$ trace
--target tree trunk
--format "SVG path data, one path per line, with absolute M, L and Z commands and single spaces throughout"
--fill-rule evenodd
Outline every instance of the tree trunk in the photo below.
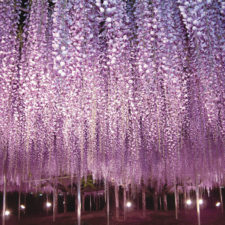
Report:
M 155 192 L 154 195 L 154 210 L 157 211 L 158 209 L 158 199 L 157 192 Z
M 78 178 L 77 187 L 77 217 L 78 225 L 81 225 L 81 189 L 80 178 Z
M 92 198 L 90 194 L 90 213 L 92 210 Z
M 186 188 L 184 188 L 183 193 L 184 191 L 183 195 L 184 197 L 183 201 L 183 205 L 184 209 L 186 209 L 187 195 Z
M 124 221 L 125 221 L 127 216 L 126 213 L 126 200 L 127 202 L 126 197 L 126 189 L 124 186 L 123 191 L 123 202 L 124 216 Z
M 6 176 L 4 173 L 3 178 L 3 183 L 4 181 L 3 186 L 3 203 L 2 218 L 2 225 L 5 225 L 5 219 L 6 215 L 5 217 L 6 207 Z
M 97 212 L 99 208 L 98 203 L 99 203 L 98 200 L 98 195 L 96 195 L 95 198 L 95 204 L 96 210 Z
M 53 194 L 53 222 L 55 222 L 57 213 L 58 213 L 58 189 L 54 187 Z
M 111 224 L 110 223 L 109 220 L 110 208 L 110 204 L 109 191 L 109 184 L 107 180 L 107 225 Z
M 20 222 L 21 208 L 21 192 L 19 189 L 18 198 L 18 219 Z
M 145 187 L 143 184 L 142 189 L 142 213 L 143 217 L 146 217 L 146 196 Z
M 200 214 L 200 210 L 199 195 L 199 188 L 197 184 L 196 189 L 196 201 L 197 213 L 198 225 L 201 225 Z
M 224 209 L 223 198 L 222 191 L 222 187 L 220 187 L 220 199 L 221 205 L 221 209 L 222 215 L 224 213 Z
M 64 209 L 64 213 L 68 212 L 67 211 L 67 194 L 65 191 L 63 195 L 64 195 L 64 203 L 63 201 Z M 76 202 L 76 201 L 75 200 L 75 202 Z M 76 208 L 76 207 L 75 206 L 75 208 Z
M 75 193 L 74 196 L 74 210 L 76 214 L 77 211 L 77 193 Z
M 46 204 L 46 215 L 47 214 L 48 216 L 48 208 Z M 48 194 L 46 194 L 46 203 L 48 202 Z
M 179 197 L 177 192 L 177 188 L 175 184 L 174 199 L 175 197 L 175 217 L 177 221 L 178 217 L 178 213 L 179 207 L 178 201 L 179 203 Z
M 163 196 L 163 201 L 164 205 L 163 203 L 164 207 L 164 211 L 167 211 L 168 210 L 167 197 L 166 193 L 164 193 Z
M 163 197 L 159 196 L 159 209 L 161 212 L 162 208 L 162 198 Z
M 117 184 L 115 184 L 115 202 L 116 214 L 116 218 L 118 221 L 119 217 L 119 188 Z
M 136 206 L 138 212 L 140 209 L 140 200 L 139 193 L 137 193 L 136 196 Z M 142 194 L 142 193 L 141 192 L 141 194 Z
M 86 211 L 85 210 L 85 197 L 83 193 L 82 198 L 82 212 Z

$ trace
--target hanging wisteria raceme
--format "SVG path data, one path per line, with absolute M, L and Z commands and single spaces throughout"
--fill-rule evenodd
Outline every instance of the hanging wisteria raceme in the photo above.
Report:
M 161 146 L 159 146 L 158 152 L 164 156 L 164 166 L 163 164 L 165 178 L 169 183 L 176 179 L 179 174 L 182 163 L 182 159 L 180 156 L 183 142 L 182 131 L 183 120 L 186 112 L 185 111 L 184 102 L 182 93 L 185 88 L 185 85 L 183 81 L 184 71 L 183 72 L 184 64 L 184 59 L 186 58 L 184 29 L 180 20 L 180 14 L 177 3 L 173 1 L 168 1 L 164 4 L 160 1 L 156 2 L 154 9 L 155 15 L 155 19 L 157 20 L 156 47 L 155 58 L 157 74 L 156 83 L 157 81 L 157 113 L 158 111 L 157 119 L 159 124 L 157 129 L 162 129 L 158 138 L 158 142 L 161 142 L 161 137 L 163 137 Z M 160 121 L 161 117 L 163 121 Z
M 201 176 L 203 178 L 207 171 L 214 180 L 216 173 L 219 177 L 218 171 L 224 174 L 221 163 L 224 159 L 224 90 L 224 67 L 223 52 L 224 40 L 220 37 L 224 36 L 224 30 L 222 29 L 222 18 L 219 12 L 220 10 L 219 3 L 215 1 L 186 1 L 185 4 L 181 3 L 180 8 L 181 13 L 188 32 L 190 54 L 188 60 L 190 76 L 190 88 L 189 92 L 192 93 L 190 104 L 190 113 L 189 117 L 190 125 L 190 141 L 194 144 L 191 148 L 195 156 L 196 170 Z M 219 154 L 221 158 L 216 158 Z M 218 160 L 216 164 L 215 158 Z M 189 145 L 187 151 L 189 151 Z
M 54 101 L 55 95 L 53 87 L 51 70 L 49 70 L 48 53 L 51 49 L 49 46 L 47 34 L 49 23 L 49 9 L 48 2 L 44 1 L 32 1 L 29 13 L 25 22 L 24 29 L 24 34 L 23 46 L 21 54 L 20 72 L 21 76 L 20 80 L 21 86 L 20 94 L 21 92 L 24 108 L 24 116 L 25 118 L 24 131 L 21 135 L 24 141 L 23 146 L 23 170 L 25 174 L 22 175 L 26 178 L 31 177 L 40 178 L 44 164 L 48 159 L 49 155 L 53 148 L 53 119 L 55 115 L 53 113 Z
M 67 74 L 68 78 L 68 82 L 67 87 L 71 87 L 67 91 L 67 99 L 66 97 L 68 111 L 67 116 L 66 123 L 68 131 L 68 140 L 67 145 L 70 157 L 70 169 L 72 174 L 79 174 L 79 176 L 86 176 L 88 172 L 87 159 L 91 164 L 92 157 L 87 152 L 93 147 L 89 143 L 90 135 L 89 131 L 95 127 L 91 127 L 93 123 L 91 119 L 92 114 L 91 109 L 96 110 L 95 101 L 94 97 L 91 92 L 94 92 L 94 84 L 93 75 L 94 71 L 91 71 L 91 67 L 94 70 L 92 66 L 95 58 L 91 55 L 89 55 L 91 59 L 88 60 L 88 55 L 86 52 L 91 49 L 90 43 L 92 42 L 93 36 L 88 18 L 92 14 L 88 14 L 87 2 L 81 1 L 74 1 L 70 11 L 69 36 L 71 44 L 69 47 L 69 63 L 68 67 L 72 74 Z M 92 130 L 94 136 L 95 130 Z M 86 119 L 90 117 L 90 120 Z
M 16 7 L 20 5 L 20 1 L 1 1 L 0 4 L 0 118 L 1 116 L 0 123 L 0 168 L 1 174 L 0 183 L 2 180 L 2 175 L 8 170 L 9 177 L 11 177 L 15 171 L 20 161 L 19 156 L 20 146 L 21 142 L 20 135 L 21 134 L 22 112 L 21 98 L 19 94 L 19 74 L 18 70 L 19 54 L 19 47 L 17 29 L 17 25 L 19 21 L 19 15 Z M 10 165 L 12 161 L 14 166 Z
M 160 1 L 150 5 L 148 1 L 137 2 L 137 8 L 136 12 L 138 24 L 139 49 L 139 74 L 140 80 L 145 86 L 138 93 L 143 93 L 143 97 L 144 104 L 140 104 L 144 113 L 143 117 L 144 119 L 143 127 L 147 127 L 149 134 L 146 139 L 150 143 L 147 148 L 150 153 L 151 157 L 148 159 L 152 168 L 152 173 L 158 176 L 157 179 L 162 179 L 164 183 L 167 179 L 171 181 L 175 178 L 181 164 L 178 163 L 180 155 L 182 136 L 182 127 L 183 119 L 185 114 L 184 109 L 184 102 L 183 93 L 185 89 L 185 84 L 183 84 L 183 78 L 185 74 L 183 70 L 187 56 L 185 49 L 185 43 L 184 28 L 180 20 L 180 16 L 177 4 L 173 1 L 169 1 L 165 4 Z M 171 177 L 167 177 L 169 173 Z M 145 162 L 147 166 L 149 164 Z
M 41 179 L 54 179 L 59 176 L 84 177 L 91 173 L 95 179 L 104 179 L 123 185 L 147 183 L 150 178 L 155 187 L 166 184 L 173 185 L 177 182 L 195 182 L 200 179 L 204 185 L 209 187 L 224 180 L 225 110 L 224 102 L 225 90 L 224 81 L 225 67 L 225 54 L 224 5 L 223 1 L 140 0 L 132 1 L 110 0 L 74 0 L 42 1 L 34 0 L 24 6 L 25 20 L 19 22 L 22 4 L 19 0 L 14 3 L 10 1 L 0 2 L 0 58 L 0 115 L 0 170 L 4 171 L 13 188 L 24 182 L 29 184 L 29 180 L 36 180 L 36 188 L 41 188 Z M 28 184 L 27 189 L 34 190 Z M 2 172 L 0 176 L 0 183 L 3 176 Z
M 54 6 L 53 19 L 52 34 L 53 32 L 52 43 L 53 53 L 52 57 L 53 63 L 53 69 L 52 74 L 54 82 L 54 90 L 55 96 L 54 109 L 53 109 L 55 116 L 53 125 L 54 133 L 54 146 L 49 163 L 53 163 L 52 168 L 51 175 L 59 175 L 65 171 L 63 170 L 68 168 L 63 168 L 63 161 L 66 156 L 63 151 L 64 151 L 64 138 L 67 138 L 67 133 L 65 125 L 67 122 L 67 115 L 68 103 L 67 99 L 69 98 L 68 94 L 68 90 L 70 90 L 69 76 L 68 67 L 68 63 L 70 59 L 68 54 L 69 50 L 69 46 L 70 40 L 69 33 L 68 24 L 71 23 L 68 13 L 72 6 L 71 2 L 60 1 L 56 1 Z
M 135 11 L 137 27 L 138 27 L 137 33 L 138 37 L 138 50 L 137 58 L 138 72 L 139 76 L 137 81 L 138 83 L 138 88 L 140 99 L 139 105 L 138 105 L 140 117 L 140 132 L 141 138 L 140 155 L 142 163 L 141 164 L 143 172 L 144 172 L 143 177 L 145 181 L 149 179 L 149 175 L 152 176 L 154 168 L 156 171 L 159 165 L 160 165 L 159 154 L 161 143 L 161 135 L 159 125 L 159 121 L 157 121 L 157 105 L 155 101 L 157 94 L 157 89 L 154 84 L 155 68 L 156 63 L 153 59 L 154 53 L 154 49 L 156 46 L 154 40 L 154 30 L 158 26 L 155 24 L 153 8 L 147 1 L 140 2 L 142 1 L 136 3 L 136 11 Z
M 127 10 L 131 12 L 132 8 L 128 8 L 125 2 L 121 3 L 117 1 L 109 1 L 108 5 L 104 2 L 106 14 L 105 12 L 105 35 L 107 50 L 106 52 L 108 72 L 108 87 L 107 102 L 108 104 L 107 111 L 109 123 L 109 153 L 108 158 L 110 158 L 109 162 L 106 162 L 110 169 L 110 177 L 122 184 L 128 184 L 132 179 L 138 181 L 141 176 L 139 157 L 138 134 L 138 129 L 134 128 L 137 126 L 138 120 L 135 109 L 134 90 L 134 74 L 132 71 L 135 65 L 130 62 L 134 59 L 132 44 L 134 42 L 131 40 L 134 35 L 130 25 L 133 18 L 129 18 L 126 12 Z

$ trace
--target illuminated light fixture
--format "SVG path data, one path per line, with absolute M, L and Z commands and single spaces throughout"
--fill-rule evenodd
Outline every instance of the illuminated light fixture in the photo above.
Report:
M 48 207 L 48 208 L 52 206 L 52 203 L 50 202 L 46 202 L 46 207 Z
M 25 208 L 25 205 L 20 205 L 20 208 L 23 210 L 25 210 L 26 206 Z
M 22 209 L 26 209 L 25 205 L 20 205 L 21 210 Z
M 191 205 L 192 203 L 191 199 L 188 199 L 186 202 L 187 205 Z
M 5 216 L 8 216 L 12 213 L 8 210 L 5 211 Z
M 39 195 L 40 197 L 44 195 L 42 194 L 41 192 Z
M 203 199 L 199 199 L 199 204 L 202 205 L 203 203 Z
M 216 205 L 216 207 L 220 207 L 221 203 L 219 202 L 217 202 Z
M 126 204 L 126 205 L 129 209 L 132 205 L 132 204 L 129 200 Z

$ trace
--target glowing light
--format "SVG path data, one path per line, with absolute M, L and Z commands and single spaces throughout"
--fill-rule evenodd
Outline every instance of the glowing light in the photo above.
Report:
M 20 205 L 20 208 L 23 210 L 26 208 L 25 205 Z
M 48 208 L 52 206 L 52 203 L 50 202 L 46 202 L 46 207 L 48 207 Z
M 132 205 L 132 204 L 129 200 L 126 204 L 126 205 L 129 209 Z
M 8 216 L 12 213 L 8 210 L 5 211 L 5 216 Z
M 203 203 L 203 199 L 199 199 L 199 204 L 202 205 Z
M 217 202 L 216 205 L 216 207 L 220 207 L 221 203 L 219 202 Z
M 191 199 L 188 199 L 186 202 L 187 205 L 191 205 L 192 203 Z

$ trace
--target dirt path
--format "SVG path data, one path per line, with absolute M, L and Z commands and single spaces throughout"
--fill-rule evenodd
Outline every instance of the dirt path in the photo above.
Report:
M 110 225 L 195 225 L 197 224 L 195 211 L 180 212 L 178 220 L 175 220 L 174 213 L 173 211 L 167 212 L 158 212 L 148 211 L 146 218 L 141 217 L 141 212 L 130 212 L 126 221 L 121 220 L 117 221 L 112 217 L 110 219 Z M 55 223 L 52 222 L 52 216 L 38 217 L 32 217 L 24 218 L 18 223 L 15 218 L 11 218 L 6 224 L 7 225 L 63 225 L 76 225 L 76 218 L 75 213 L 69 213 L 65 214 L 59 214 L 56 219 Z M 225 225 L 225 215 L 222 216 L 220 212 L 215 210 L 204 210 L 201 215 L 202 225 Z M 105 212 L 101 211 L 102 212 L 97 212 L 87 213 L 82 216 L 82 225 L 106 225 L 106 217 Z

